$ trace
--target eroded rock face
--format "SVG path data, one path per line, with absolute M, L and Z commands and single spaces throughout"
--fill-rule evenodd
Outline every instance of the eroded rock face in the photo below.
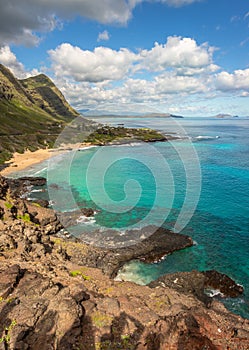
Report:
M 5 261 L 0 269 L 0 332 L 2 339 L 0 343 L 0 349 L 16 350 L 29 349 L 33 350 L 40 349 L 44 350 L 51 349 L 104 349 L 177 350 L 208 349 L 213 350 L 236 349 L 247 350 L 249 345 L 249 321 L 231 314 L 219 302 L 212 302 L 209 309 L 191 293 L 187 296 L 171 288 L 163 287 L 151 288 L 147 286 L 139 286 L 129 282 L 115 282 L 104 275 L 97 269 L 90 269 L 76 270 L 75 277 L 68 271 L 73 267 L 69 262 L 64 270 L 57 264 L 50 264 L 44 269 L 44 273 L 36 272 L 30 263 L 7 266 Z M 46 273 L 53 268 L 53 276 Z
M 7 181 L 4 177 L 0 176 L 0 198 L 5 198 L 9 187 Z
M 26 193 L 29 187 L 30 188 L 32 186 L 42 186 L 46 184 L 46 179 L 42 177 L 19 177 L 21 178 L 13 179 L 6 179 L 5 181 L 7 182 L 10 189 L 11 193 L 13 197 L 19 197 Z
M 140 245 L 109 251 L 89 246 L 77 240 L 64 240 L 54 236 L 60 226 L 54 213 L 49 209 L 39 207 L 8 195 L 8 187 L 4 188 L 0 204 L 0 283 L 0 350 L 67 350 L 72 349 L 89 350 L 106 349 L 115 350 L 119 349 L 128 350 L 176 350 L 209 349 L 249 350 L 249 321 L 232 314 L 220 303 L 206 296 L 203 291 L 207 286 L 215 288 L 224 284 L 229 291 L 240 292 L 239 288 L 223 275 L 214 271 L 203 273 L 196 271 L 165 276 L 147 286 L 141 286 L 128 282 L 117 282 L 107 276 L 114 273 L 124 262 L 134 258 L 151 261 L 180 247 L 191 245 L 191 240 L 187 236 L 179 237 L 160 229 Z M 163 237 L 165 242 L 162 248 Z
M 149 237 L 133 245 L 117 249 L 107 249 L 91 246 L 91 252 L 84 250 L 82 253 L 81 247 L 76 245 L 74 250 L 74 254 L 69 253 L 72 257 L 73 260 L 84 265 L 101 268 L 105 273 L 114 278 L 120 268 L 127 262 L 131 260 L 137 259 L 147 263 L 159 261 L 164 255 L 169 254 L 177 250 L 192 246 L 193 242 L 191 238 L 185 235 L 173 233 L 169 230 L 162 228 L 156 228 L 153 226 L 148 226 L 143 228 L 139 231 L 139 235 L 147 235 Z M 153 232 L 153 234 L 149 236 L 148 232 Z
M 9 270 L 3 268 L 0 272 L 0 294 L 2 298 L 0 308 L 0 319 L 1 323 L 0 332 L 3 336 L 2 345 L 0 342 L 0 349 L 28 349 L 73 349 L 77 343 L 77 338 L 82 332 L 80 327 L 81 321 L 84 315 L 84 308 L 81 303 L 89 297 L 82 285 L 80 294 L 74 294 L 69 287 L 54 283 L 51 279 L 45 278 L 40 274 L 26 270 L 21 270 L 19 265 L 12 265 Z M 9 330 L 9 334 L 3 334 L 7 327 Z

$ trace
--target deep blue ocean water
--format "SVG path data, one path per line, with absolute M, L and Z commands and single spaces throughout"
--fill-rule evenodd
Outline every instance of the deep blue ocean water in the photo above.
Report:
M 190 220 L 181 232 L 192 237 L 196 244 L 192 247 L 167 256 L 159 263 L 149 264 L 133 261 L 126 265 L 120 273 L 119 277 L 145 284 L 165 273 L 183 271 L 215 269 L 228 275 L 244 286 L 245 292 L 241 298 L 224 300 L 229 309 L 249 319 L 249 146 L 249 119 L 226 119 L 190 118 L 175 120 L 159 118 L 131 118 L 127 119 L 123 118 L 97 118 L 98 121 L 115 125 L 123 123 L 128 127 L 151 127 L 166 133 L 174 133 L 181 138 L 171 143 L 139 144 L 111 147 L 106 152 L 99 153 L 99 148 L 94 148 L 72 154 L 61 155 L 49 163 L 49 182 L 58 184 L 60 191 L 56 192 L 55 198 L 50 198 L 55 202 L 55 208 L 59 210 L 73 210 L 76 205 L 96 208 L 95 220 L 86 221 L 75 228 L 75 234 L 79 235 L 84 230 L 89 232 L 98 226 L 123 230 L 133 225 L 140 225 L 142 219 L 148 215 L 153 206 L 152 216 L 147 223 L 158 223 L 166 212 L 167 217 L 163 225 L 172 229 L 180 213 L 188 192 L 186 210 Z M 24 172 L 30 175 L 46 175 L 48 163 L 44 162 Z M 200 199 L 198 200 L 199 181 L 201 181 Z M 113 209 L 112 204 L 119 202 L 118 207 Z M 192 215 L 191 211 L 197 203 L 196 209 Z M 111 165 L 107 167 L 107 163 L 111 158 Z M 39 193 L 32 193 L 33 198 Z M 51 192 L 50 197 L 55 195 Z

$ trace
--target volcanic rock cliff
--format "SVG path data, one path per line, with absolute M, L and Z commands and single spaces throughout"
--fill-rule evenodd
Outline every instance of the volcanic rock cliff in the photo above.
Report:
M 234 297 L 244 291 L 227 277 L 214 271 L 203 273 L 195 271 L 165 276 L 147 286 L 140 286 L 133 283 L 115 281 L 109 277 L 117 266 L 112 264 L 115 256 L 124 256 L 117 261 L 122 265 L 124 259 L 143 258 L 142 252 L 137 254 L 136 249 L 130 250 L 128 256 L 119 251 L 107 251 L 89 246 L 75 239 L 64 240 L 56 235 L 61 230 L 61 224 L 54 212 L 35 203 L 30 203 L 17 196 L 18 191 L 12 182 L 1 177 L 0 184 L 0 349 L 7 350 L 28 349 L 32 350 L 69 349 L 95 350 L 99 349 L 178 350 L 208 349 L 212 350 L 239 349 L 244 350 L 249 349 L 249 321 L 230 313 L 221 303 L 206 296 L 203 290 L 208 286 L 219 288 L 224 287 L 223 293 L 232 292 Z M 178 247 L 191 245 L 191 239 L 185 236 L 182 240 L 178 237 L 179 243 Z M 21 187 L 34 185 L 36 180 L 25 178 Z M 157 252 L 158 246 L 154 241 L 153 252 Z M 142 248 L 149 250 L 149 241 Z M 172 232 L 171 245 L 175 238 Z M 38 183 L 43 179 L 37 179 Z

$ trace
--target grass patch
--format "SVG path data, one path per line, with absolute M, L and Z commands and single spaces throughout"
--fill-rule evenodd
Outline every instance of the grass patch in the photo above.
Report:
M 31 222 L 30 215 L 27 213 L 23 214 L 25 215 L 17 215 L 17 219 L 23 220 L 24 222 L 29 223 Z
M 96 350 L 112 350 L 116 349 L 127 350 L 134 350 L 136 349 L 136 345 L 132 344 L 131 338 L 130 335 L 121 335 L 121 337 L 120 341 L 115 341 L 107 340 L 99 342 L 98 342 L 95 344 Z
M 34 202 L 32 202 L 32 206 L 33 205 L 37 207 L 41 207 L 42 206 L 38 203 Z
M 70 271 L 70 273 L 69 273 L 71 277 L 75 277 L 80 276 L 85 280 L 90 280 L 91 278 L 91 277 L 86 275 L 81 272 L 83 271 L 77 270 L 73 270 L 75 271 Z
M 92 317 L 92 321 L 95 326 L 99 328 L 105 327 L 106 326 L 110 326 L 112 322 L 113 318 L 110 316 L 102 313 L 98 311 L 97 311 L 93 313 Z
M 9 202 L 5 202 L 4 205 L 7 209 L 12 209 L 13 208 L 13 204 Z

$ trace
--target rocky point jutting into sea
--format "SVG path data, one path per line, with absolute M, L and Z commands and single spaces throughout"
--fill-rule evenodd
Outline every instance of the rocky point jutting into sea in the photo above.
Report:
M 66 239 L 60 238 L 58 234 L 63 227 L 56 214 L 43 203 L 32 203 L 19 197 L 27 186 L 44 183 L 45 178 L 12 180 L 1 177 L 0 182 L 0 321 L 0 349 L 8 350 L 27 349 L 82 349 L 86 350 L 109 349 L 185 350 L 200 349 L 241 349 L 245 350 L 249 348 L 249 321 L 231 313 L 217 300 L 205 294 L 205 289 L 211 288 L 220 290 L 224 296 L 235 297 L 243 293 L 243 288 L 235 283 L 227 276 L 215 271 L 200 272 L 196 271 L 176 273 L 164 276 L 146 286 L 142 286 L 129 282 L 118 282 L 113 279 L 119 267 L 131 259 L 140 259 L 147 261 L 160 259 L 163 255 L 193 245 L 192 238 L 159 228 L 150 238 L 145 239 L 141 244 L 125 248 L 108 250 L 94 247 L 72 238 Z

